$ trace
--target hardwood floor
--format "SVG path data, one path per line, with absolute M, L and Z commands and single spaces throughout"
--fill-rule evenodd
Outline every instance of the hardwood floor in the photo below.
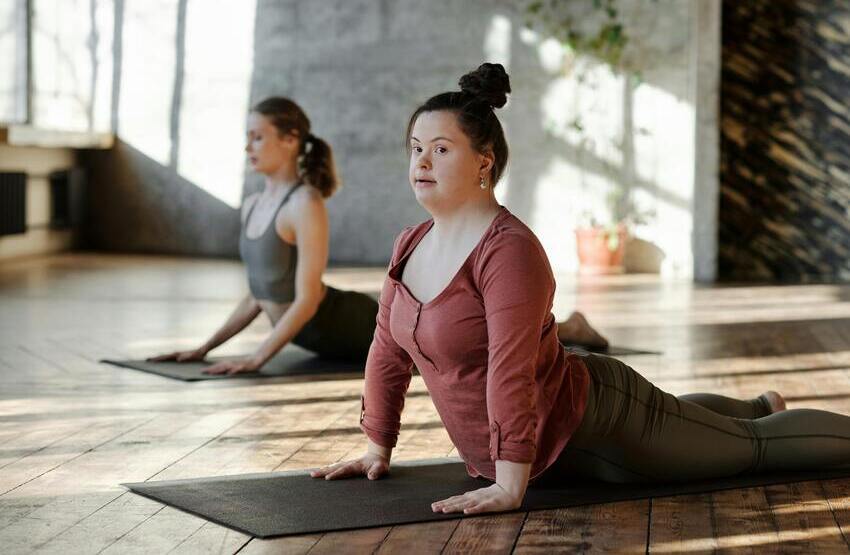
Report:
M 178 258 L 73 254 L 3 263 L 0 267 L 0 550 L 4 553 L 190 553 L 388 553 L 487 552 L 548 553 L 560 551 L 673 552 L 727 551 L 829 553 L 847 551 L 850 538 L 850 480 L 832 480 L 554 510 L 264 540 L 255 539 L 126 492 L 119 483 L 303 468 L 334 462 L 360 453 L 365 443 L 357 427 L 361 381 L 284 379 L 184 383 L 97 363 L 99 358 L 144 356 L 200 343 L 222 322 L 245 290 L 243 270 L 237 262 Z M 650 379 L 675 394 L 703 390 L 747 398 L 773 388 L 788 396 L 790 408 L 808 406 L 850 413 L 850 285 L 703 287 L 685 283 L 666 283 L 653 276 L 622 276 L 575 281 L 572 276 L 560 276 L 555 311 L 560 318 L 576 305 L 618 345 L 658 350 L 664 354 L 623 358 Z M 453 455 L 453 448 L 427 395 L 413 395 L 406 406 L 396 460 Z M 381 269 L 339 269 L 328 272 L 327 283 L 376 293 L 384 276 Z M 269 329 L 259 320 L 221 353 L 249 352 Z M 411 391 L 425 392 L 421 379 L 415 377 Z

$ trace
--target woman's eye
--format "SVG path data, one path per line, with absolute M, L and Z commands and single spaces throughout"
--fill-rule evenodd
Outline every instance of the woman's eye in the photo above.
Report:
M 420 146 L 414 146 L 413 148 L 412 146 L 412 151 L 416 153 L 421 153 L 422 150 Z
M 442 146 L 439 146 L 435 149 L 437 153 L 443 154 L 448 151 L 447 150 L 446 148 Z

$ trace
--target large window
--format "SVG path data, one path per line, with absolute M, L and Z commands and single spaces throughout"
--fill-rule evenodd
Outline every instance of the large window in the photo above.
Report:
M 112 65 L 114 0 L 30 0 L 31 9 L 32 79 L 32 114 L 30 123 L 41 129 L 83 132 L 102 132 L 110 130 L 111 99 L 113 74 Z
M 25 121 L 27 116 L 27 0 L 0 0 L 0 125 L 11 123 L 20 123 Z

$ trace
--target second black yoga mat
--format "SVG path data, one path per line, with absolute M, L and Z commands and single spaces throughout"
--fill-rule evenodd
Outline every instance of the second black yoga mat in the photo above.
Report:
M 603 348 L 597 348 L 578 345 L 566 345 L 565 343 L 564 347 L 569 350 L 580 352 L 588 352 L 602 354 L 611 357 L 617 357 L 635 355 L 660 355 L 661 353 L 657 351 L 644 350 L 640 349 L 635 349 L 627 347 L 610 346 Z
M 244 533 L 260 538 L 391 525 L 463 517 L 459 515 L 434 514 L 429 508 L 432 502 L 488 485 L 486 481 L 469 478 L 462 463 L 449 459 L 394 464 L 390 476 L 372 482 L 363 478 L 333 481 L 310 478 L 306 471 L 298 471 L 125 484 L 131 491 Z M 521 511 L 538 510 L 647 498 L 708 492 L 729 489 L 850 476 L 850 468 L 842 470 L 780 473 L 672 484 L 638 485 L 609 484 L 589 481 L 556 487 L 534 487 L 529 489 Z
M 202 362 L 151 362 L 144 360 L 102 360 L 101 362 L 185 381 L 192 381 L 239 378 L 256 378 L 307 375 L 338 374 L 347 374 L 354 373 L 362 376 L 366 363 L 330 360 L 321 358 L 306 350 L 293 345 L 289 345 L 270 360 L 257 372 L 228 375 L 212 375 L 203 373 L 203 370 L 218 361 L 226 358 L 212 358 Z
M 351 362 L 323 359 L 306 350 L 293 345 L 288 345 L 258 372 L 227 375 L 212 375 L 203 373 L 203 370 L 215 362 L 226 358 L 212 358 L 202 362 L 151 362 L 143 359 L 125 360 L 106 359 L 101 362 L 121 367 L 133 369 L 184 381 L 193 381 L 240 378 L 256 378 L 305 375 L 340 374 L 363 374 L 366 362 Z M 659 354 L 652 352 L 612 346 L 604 350 L 593 351 L 613 357 L 639 354 Z M 577 346 L 565 346 L 569 349 L 579 351 L 587 349 Z

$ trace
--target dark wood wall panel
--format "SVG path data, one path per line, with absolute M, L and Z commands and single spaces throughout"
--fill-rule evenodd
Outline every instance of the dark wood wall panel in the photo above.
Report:
M 723 30 L 721 96 L 721 184 L 718 270 L 722 280 L 831 281 L 850 281 L 850 3 L 845 0 L 803 1 L 749 0 L 741 3 L 727 0 L 723 4 Z

